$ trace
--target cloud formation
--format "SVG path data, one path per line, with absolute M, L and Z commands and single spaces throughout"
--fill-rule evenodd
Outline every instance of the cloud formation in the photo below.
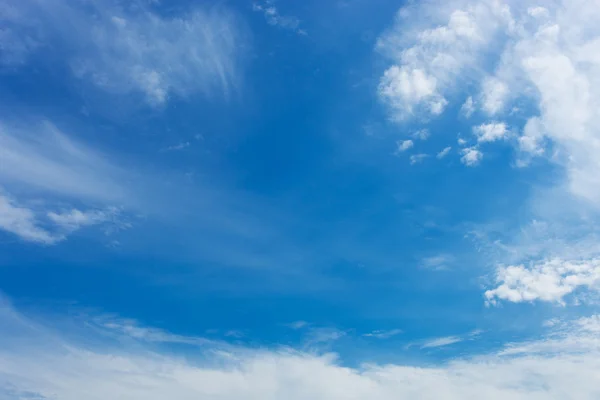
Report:
M 497 287 L 485 292 L 485 297 L 487 301 L 493 304 L 503 300 L 516 303 L 537 301 L 554 302 L 564 304 L 565 297 L 574 293 L 577 289 L 584 288 L 595 290 L 600 289 L 600 260 L 592 259 L 583 261 L 573 260 L 550 259 L 527 266 L 523 265 L 511 266 L 501 266 L 497 269 L 496 276 Z
M 509 116 L 517 105 L 524 124 L 515 128 L 520 132 L 516 148 L 532 157 L 544 156 L 549 143 L 560 151 L 552 153 L 550 160 L 563 166 L 567 173 L 567 185 L 571 192 L 600 206 L 600 160 L 597 156 L 600 149 L 600 82 L 598 78 L 600 69 L 599 46 L 600 28 L 596 22 L 600 15 L 600 3 L 583 0 L 562 0 L 547 2 L 506 0 L 502 1 L 483 0 L 467 2 L 461 0 L 445 1 L 432 0 L 406 6 L 399 11 L 394 26 L 379 38 L 378 49 L 391 60 L 391 64 L 381 77 L 379 91 L 381 99 L 389 105 L 392 117 L 401 120 L 413 117 L 433 118 L 443 112 L 447 105 L 456 101 L 465 116 L 470 117 L 478 111 L 485 116 Z M 483 130 L 478 135 L 481 141 L 497 140 L 506 135 L 498 129 Z M 477 153 L 468 150 L 463 159 L 467 165 L 473 165 Z M 518 165 L 527 165 L 522 159 Z
M 155 106 L 163 105 L 171 95 L 184 96 L 199 93 L 210 95 L 216 92 L 224 96 L 230 95 L 239 84 L 238 56 L 241 50 L 239 30 L 241 26 L 229 12 L 219 7 L 208 9 L 197 8 L 180 14 L 166 17 L 154 12 L 151 6 L 137 3 L 124 7 L 111 0 L 105 0 L 83 4 L 73 1 L 63 2 L 59 6 L 47 1 L 40 2 L 27 0 L 11 6 L 10 22 L 0 39 L 5 47 L 8 42 L 12 61 L 22 63 L 26 61 L 28 51 L 33 55 L 39 46 L 49 49 L 60 49 L 75 76 L 90 82 L 98 88 L 116 94 L 141 93 L 148 103 Z M 70 21 L 68 28 L 64 24 L 65 19 Z M 40 43 L 36 47 L 28 43 Z
M 0 388 L 14 397 L 28 395 L 46 398 L 103 400 L 108 398 L 181 399 L 284 399 L 359 400 L 376 398 L 386 400 L 409 398 L 436 399 L 548 399 L 594 399 L 600 394 L 597 384 L 600 374 L 600 342 L 593 330 L 596 315 L 570 324 L 570 328 L 558 330 L 548 337 L 536 341 L 510 345 L 496 353 L 451 361 L 435 368 L 397 364 L 365 364 L 355 368 L 343 366 L 334 354 L 310 354 L 287 349 L 257 350 L 240 348 L 202 352 L 203 355 L 182 357 L 146 340 L 147 334 L 134 336 L 135 343 L 112 341 L 108 344 L 89 332 L 78 332 L 87 339 L 79 342 L 76 334 L 64 335 L 55 327 L 51 329 L 3 304 L 0 310 Z

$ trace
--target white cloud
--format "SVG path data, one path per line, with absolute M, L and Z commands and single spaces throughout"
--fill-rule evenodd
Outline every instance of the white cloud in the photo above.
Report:
M 55 244 L 66 239 L 68 235 L 83 227 L 106 223 L 119 223 L 116 219 L 119 210 L 113 209 L 102 211 L 98 210 L 82 211 L 75 209 L 63 213 L 47 212 L 45 220 L 42 212 L 20 205 L 13 199 L 5 195 L 0 194 L 0 229 L 15 235 L 25 241 L 48 245 Z
M 163 149 L 163 151 L 177 151 L 185 149 L 189 147 L 190 147 L 190 142 L 181 142 L 175 145 L 169 146 Z
M 448 264 L 454 261 L 454 257 L 450 255 L 446 254 L 439 255 L 428 257 L 423 258 L 420 262 L 420 266 L 427 269 L 434 270 L 443 270 L 448 268 Z
M 81 211 L 77 209 L 72 209 L 61 213 L 51 212 L 47 213 L 48 218 L 54 223 L 60 227 L 65 231 L 69 232 L 73 232 L 83 227 L 99 224 L 103 223 L 115 218 L 118 213 L 118 209 Z
M 454 336 L 449 336 L 447 337 L 443 337 L 434 339 L 427 341 L 421 345 L 421 349 L 434 348 L 443 347 L 458 343 L 463 341 L 464 339 L 460 337 Z
M 441 159 L 447 156 L 450 152 L 452 148 L 449 146 L 439 152 L 436 156 L 439 159 Z
M 429 157 L 427 154 L 416 154 L 410 156 L 410 164 L 413 165 L 423 162 L 425 159 Z
M 197 9 L 169 16 L 162 16 L 140 3 L 133 7 L 123 7 L 113 0 L 101 0 L 83 5 L 76 2 L 63 3 L 59 6 L 26 1 L 13 5 L 20 17 L 14 19 L 9 32 L 23 36 L 49 47 L 59 47 L 66 50 L 65 59 L 69 62 L 75 76 L 88 80 L 98 87 L 112 93 L 141 93 L 151 105 L 163 105 L 171 95 L 184 96 L 196 93 L 211 94 L 218 91 L 227 97 L 238 84 L 239 77 L 237 64 L 241 36 L 238 32 L 240 27 L 231 14 L 219 7 L 208 9 Z M 65 19 L 70 21 L 68 28 L 63 28 Z
M 403 333 L 403 330 L 399 329 L 394 329 L 390 330 L 376 330 L 372 332 L 364 334 L 363 336 L 366 337 L 372 337 L 378 339 L 388 339 Z
M 379 39 L 379 49 L 394 61 L 381 80 L 379 93 L 390 105 L 396 118 L 406 118 L 421 112 L 431 116 L 429 104 L 440 99 L 452 101 L 461 93 L 468 93 L 480 88 L 479 105 L 488 114 L 498 114 L 517 107 L 526 122 L 514 128 L 524 134 L 517 142 L 527 157 L 548 155 L 549 159 L 565 168 L 567 184 L 569 191 L 599 206 L 600 201 L 600 116 L 600 26 L 596 23 L 600 17 L 600 5 L 597 1 L 577 0 L 560 0 L 549 2 L 507 0 L 503 1 L 432 0 L 405 7 L 400 12 L 394 27 Z M 545 141 L 556 151 L 544 152 Z
M 49 122 L 30 126 L 24 129 L 0 123 L 0 183 L 7 187 L 26 187 L 79 199 L 88 199 L 96 201 L 123 201 L 128 195 L 127 190 L 117 182 L 124 172 L 109 163 L 106 157 L 75 141 L 70 138 Z
M 282 16 L 277 9 L 273 4 L 272 1 L 267 0 L 262 3 L 253 3 L 253 9 L 254 11 L 263 13 L 267 21 L 270 25 L 277 26 L 284 29 L 292 30 L 301 35 L 305 35 L 307 34 L 305 30 L 299 28 L 300 24 L 300 20 L 296 17 L 292 16 Z
M 509 93 L 509 89 L 507 85 L 496 77 L 485 78 L 482 84 L 482 108 L 487 114 L 492 115 L 498 114 L 503 110 Z
M 498 267 L 496 274 L 497 287 L 485 292 L 485 299 L 492 304 L 502 300 L 516 303 L 521 302 L 541 301 L 563 303 L 566 296 L 574 293 L 577 289 L 584 288 L 596 290 L 600 289 L 600 259 L 593 259 L 582 261 L 567 261 L 559 259 L 551 259 L 527 266 L 523 265 Z
M 452 90 L 458 82 L 468 82 L 462 75 L 476 73 L 478 62 L 482 57 L 481 50 L 485 49 L 493 39 L 500 26 L 509 26 L 512 22 L 505 9 L 497 3 L 480 2 L 470 6 L 453 10 L 447 14 L 443 14 L 448 8 L 434 5 L 423 12 L 416 7 L 406 7 L 398 13 L 394 27 L 378 39 L 377 49 L 389 57 L 393 63 L 385 72 L 380 82 L 379 89 L 380 97 L 389 105 L 394 119 L 404 119 L 419 114 L 435 116 L 441 114 L 448 103 L 445 93 Z M 431 28 L 419 29 L 412 28 L 412 24 L 420 24 L 422 14 L 433 18 Z
M 465 139 L 459 138 L 458 137 L 457 142 L 459 146 L 463 146 L 466 145 L 467 141 Z
M 420 129 L 412 134 L 412 137 L 416 139 L 422 140 L 426 140 L 430 137 L 430 133 L 428 129 Z
M 308 354 L 287 349 L 257 350 L 238 348 L 221 349 L 209 347 L 206 352 L 190 352 L 184 357 L 142 341 L 134 345 L 127 341 L 106 343 L 88 331 L 59 333 L 64 331 L 55 326 L 48 328 L 4 305 L 0 310 L 0 388 L 18 398 L 44 397 L 65 400 L 122 398 L 127 399 L 141 398 L 149 400 L 170 398 L 185 399 L 276 399 L 363 400 L 375 398 L 385 400 L 410 398 L 431 399 L 487 399 L 492 400 L 517 399 L 595 399 L 600 394 L 597 383 L 600 378 L 600 340 L 596 334 L 574 323 L 571 328 L 537 340 L 508 346 L 496 353 L 456 359 L 440 365 L 423 367 L 404 364 L 364 364 L 357 367 L 342 366 L 335 355 Z
M 504 139 L 508 134 L 508 132 L 506 124 L 502 122 L 494 122 L 480 125 L 473 128 L 473 133 L 477 136 L 478 142 L 491 142 Z
M 56 236 L 39 226 L 35 213 L 30 209 L 19 205 L 13 200 L 5 196 L 0 194 L 0 229 L 16 235 L 23 240 L 33 242 L 44 244 L 53 244 L 63 239 L 61 236 Z
M 308 322 L 300 320 L 301 321 L 295 321 L 285 325 L 288 327 L 294 330 L 298 330 L 306 327 L 310 324 Z
M 467 166 L 475 166 L 479 164 L 483 157 L 483 154 L 475 147 L 467 147 L 469 148 L 462 149 L 461 152 L 463 155 L 461 158 L 461 162 Z
M 402 152 L 403 152 L 410 149 L 414 146 L 414 142 L 411 140 L 406 140 L 402 141 L 398 141 L 397 144 L 397 151 Z
M 461 112 L 466 118 L 470 118 L 474 112 L 475 111 L 475 107 L 473 99 L 470 95 L 465 101 L 461 107 Z

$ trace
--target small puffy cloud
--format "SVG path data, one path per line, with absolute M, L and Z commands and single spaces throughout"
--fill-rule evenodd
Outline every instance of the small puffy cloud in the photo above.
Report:
M 464 146 L 468 143 L 467 142 L 465 139 L 459 138 L 457 140 L 458 145 L 460 146 Z
M 437 81 L 435 77 L 430 76 L 424 71 L 420 69 L 411 69 L 404 67 L 392 66 L 384 74 L 379 85 L 379 95 L 389 106 L 392 110 L 394 118 L 401 120 L 417 112 L 416 106 L 421 104 L 432 114 L 438 114 L 442 112 L 444 107 L 447 103 L 445 99 L 438 95 L 436 89 L 437 85 Z
M 478 142 L 490 142 L 505 139 L 509 132 L 505 123 L 501 122 L 493 122 L 489 123 L 480 125 L 473 128 L 473 132 L 477 137 Z
M 406 140 L 402 141 L 398 141 L 397 144 L 397 151 L 399 152 L 403 152 L 410 149 L 414 146 L 414 142 L 411 140 Z
M 477 147 L 467 147 L 469 148 L 462 149 L 461 152 L 462 153 L 461 162 L 467 166 L 475 166 L 479 164 L 483 157 L 482 151 L 479 151 Z
M 425 159 L 429 157 L 429 155 L 425 154 L 416 154 L 410 156 L 410 164 L 413 165 L 423 162 Z
M 485 291 L 485 297 L 488 302 L 494 304 L 500 301 L 507 301 L 516 303 L 523 302 L 543 301 L 547 302 L 564 303 L 565 297 L 573 293 L 578 289 L 585 288 L 597 290 L 600 284 L 600 260 L 596 259 L 581 261 L 569 261 L 558 259 L 552 259 L 530 265 L 500 266 L 496 272 L 496 278 L 497 288 Z
M 452 148 L 453 147 L 448 146 L 439 152 L 436 156 L 436 158 L 441 159 L 447 156 L 450 152 Z

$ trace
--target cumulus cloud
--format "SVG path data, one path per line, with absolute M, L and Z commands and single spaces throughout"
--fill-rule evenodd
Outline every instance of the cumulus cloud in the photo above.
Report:
M 472 74 L 483 57 L 483 51 L 495 37 L 499 28 L 511 25 L 511 21 L 504 7 L 496 3 L 482 1 L 471 6 L 453 10 L 446 14 L 448 7 L 440 7 L 442 11 L 438 11 L 433 7 L 424 14 L 416 7 L 406 7 L 400 10 L 393 28 L 380 37 L 377 43 L 378 50 L 391 59 L 392 64 L 384 73 L 379 84 L 379 93 L 382 100 L 388 104 L 395 119 L 404 119 L 417 115 L 434 116 L 442 113 L 449 102 L 445 95 L 459 82 L 469 82 L 464 78 L 465 74 Z M 416 29 L 411 28 L 421 15 L 429 15 L 432 19 L 431 27 Z
M 411 140 L 405 140 L 401 141 L 398 141 L 397 144 L 397 151 L 399 152 L 403 152 L 410 149 L 414 146 L 414 142 Z
M 531 157 L 544 155 L 545 141 L 553 145 L 551 161 L 564 166 L 570 192 L 600 205 L 600 135 L 600 56 L 600 27 L 596 22 L 600 17 L 600 4 L 584 0 L 560 0 L 548 2 L 506 0 L 502 1 L 479 0 L 470 2 L 433 0 L 401 8 L 394 27 L 379 37 L 378 48 L 393 61 L 381 79 L 379 93 L 390 106 L 393 116 L 404 119 L 419 114 L 434 117 L 432 104 L 452 101 L 461 93 L 478 91 L 476 106 L 489 115 L 503 115 L 518 105 L 525 123 L 514 128 L 521 133 L 518 146 Z M 472 100 L 465 103 L 464 112 L 469 115 L 475 105 Z
M 123 7 L 111 0 L 103 0 L 82 5 L 78 2 L 64 2 L 58 6 L 44 2 L 26 1 L 13 4 L 16 16 L 11 18 L 12 24 L 4 32 L 1 43 L 14 43 L 12 37 L 18 36 L 47 47 L 61 49 L 75 76 L 88 81 L 100 89 L 113 93 L 141 93 L 151 105 L 163 105 L 171 95 L 184 96 L 196 93 L 212 94 L 217 91 L 226 96 L 233 91 L 238 84 L 239 26 L 233 16 L 222 8 L 196 9 L 166 17 L 137 2 L 135 6 Z M 25 48 L 21 53 L 33 47 L 17 43 L 12 47 Z M 68 30 L 64 25 L 64 20 L 69 20 Z
M 506 124 L 502 122 L 493 122 L 491 123 L 483 124 L 473 128 L 473 132 L 477 137 L 478 142 L 491 142 L 503 139 L 508 135 L 508 132 Z
M 242 348 L 214 349 L 203 352 L 191 352 L 185 357 L 142 340 L 135 345 L 124 345 L 117 340 L 107 343 L 88 331 L 77 333 L 67 332 L 55 326 L 51 329 L 5 305 L 0 310 L 0 387 L 15 398 L 43 398 L 104 400 L 108 398 L 181 399 L 284 399 L 359 400 L 376 398 L 386 400 L 409 398 L 436 399 L 572 399 L 594 399 L 600 394 L 597 383 L 600 378 L 600 341 L 596 335 L 574 323 L 570 329 L 535 341 L 508 346 L 497 353 L 458 359 L 439 365 L 426 367 L 403 364 L 363 364 L 357 367 L 345 367 L 334 354 L 309 354 L 288 349 L 255 350 Z M 85 335 L 85 340 L 76 339 Z
M 461 152 L 462 153 L 461 162 L 467 166 L 471 167 L 479 164 L 483 157 L 482 151 L 479 151 L 477 147 L 467 147 L 469 148 L 462 149 Z
M 596 290 L 600 289 L 600 259 L 594 259 L 579 261 L 573 261 L 557 259 L 551 259 L 530 265 L 500 266 L 496 272 L 496 279 L 497 287 L 485 292 L 485 297 L 488 302 L 494 304 L 503 300 L 516 303 L 537 301 L 554 302 L 564 304 L 565 297 L 574 293 L 577 289 L 586 288 Z

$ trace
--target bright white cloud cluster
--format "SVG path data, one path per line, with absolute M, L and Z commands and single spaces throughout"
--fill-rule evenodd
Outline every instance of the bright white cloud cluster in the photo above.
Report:
M 461 152 L 462 153 L 461 162 L 467 166 L 475 166 L 479 164 L 483 157 L 483 152 L 479 151 L 477 147 L 467 147 L 469 148 L 462 149 Z
M 506 138 L 508 134 L 507 127 L 505 123 L 492 122 L 493 123 L 489 123 L 480 125 L 473 128 L 473 132 L 477 137 L 478 142 L 492 142 Z
M 381 78 L 379 92 L 382 99 L 390 105 L 395 118 L 401 119 L 420 114 L 432 116 L 442 111 L 450 101 L 464 102 L 461 112 L 468 117 L 478 111 L 487 116 L 508 116 L 516 104 L 525 123 L 514 128 L 519 131 L 518 148 L 529 156 L 522 156 L 517 164 L 524 165 L 529 158 L 546 154 L 543 147 L 550 141 L 559 151 L 553 152 L 551 160 L 565 166 L 570 191 L 600 205 L 600 119 L 600 27 L 600 5 L 597 1 L 577 0 L 559 0 L 550 2 L 505 0 L 449 1 L 434 0 L 408 6 L 400 10 L 395 26 L 378 40 L 378 48 L 394 61 Z M 482 140 L 499 138 L 504 135 L 498 130 L 495 135 L 482 134 Z M 464 161 L 473 160 L 476 153 L 470 152 Z
M 481 1 L 471 6 L 452 10 L 447 14 L 443 13 L 449 10 L 447 6 L 440 7 L 441 11 L 427 10 L 427 15 L 432 16 L 431 26 L 423 29 L 412 29 L 413 21 L 420 21 L 421 12 L 410 6 L 400 10 L 395 26 L 380 38 L 377 44 L 378 50 L 391 58 L 394 64 L 387 69 L 380 81 L 379 94 L 392 110 L 395 119 L 404 119 L 417 114 L 438 115 L 443 112 L 448 103 L 445 93 L 459 82 L 469 83 L 463 76 L 477 70 L 478 63 L 486 46 L 496 35 L 500 27 L 509 27 L 510 20 L 505 7 L 496 2 Z
M 88 80 L 101 89 L 114 93 L 141 92 L 151 105 L 163 105 L 171 94 L 183 96 L 199 92 L 209 95 L 216 91 L 228 96 L 238 83 L 239 27 L 229 13 L 217 7 L 209 10 L 197 9 L 178 15 L 163 17 L 141 3 L 134 7 L 124 7 L 111 0 L 87 3 L 85 7 L 75 2 L 65 2 L 58 7 L 27 0 L 19 3 L 13 3 L 10 24 L 0 37 L 1 46 L 10 45 L 21 51 L 11 51 L 22 63 L 26 58 L 26 52 L 34 52 L 38 47 L 61 48 L 67 51 L 65 56 L 76 76 Z M 62 29 L 65 20 L 70 21 L 69 28 Z M 14 42 L 15 37 L 21 38 L 19 42 Z M 37 43 L 35 47 L 27 43 Z
M 553 259 L 529 266 L 521 265 L 515 266 L 499 267 L 496 276 L 497 287 L 484 293 L 488 302 L 493 303 L 503 300 L 514 302 L 523 302 L 540 301 L 564 303 L 564 298 L 581 288 L 586 288 L 596 290 L 600 289 L 600 259 L 592 259 L 585 261 L 567 261 L 559 259 Z
M 132 343 L 126 337 L 118 338 L 117 343 L 125 343 L 124 347 L 103 344 L 96 335 L 87 331 L 77 333 L 86 336 L 85 346 L 73 338 L 78 334 L 60 335 L 55 327 L 48 329 L 5 306 L 0 312 L 0 392 L 14 398 L 56 398 L 65 400 L 121 398 L 166 399 L 273 399 L 365 400 L 375 398 L 385 400 L 410 398 L 431 399 L 548 399 L 594 399 L 600 394 L 597 383 L 600 379 L 600 340 L 591 331 L 575 327 L 556 337 L 509 347 L 499 353 L 453 361 L 438 367 L 420 367 L 398 364 L 379 365 L 369 364 L 356 368 L 342 367 L 334 355 L 318 355 L 286 350 L 217 349 L 200 352 L 194 350 L 184 358 L 161 350 L 143 334 Z M 581 344 L 585 344 L 585 351 L 581 352 Z

